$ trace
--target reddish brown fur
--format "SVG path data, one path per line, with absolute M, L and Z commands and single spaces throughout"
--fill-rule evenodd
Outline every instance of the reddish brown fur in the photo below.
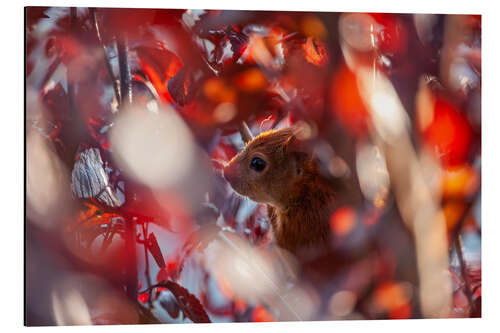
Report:
M 255 201 L 268 204 L 268 210 L 271 221 L 274 238 L 279 246 L 296 254 L 303 250 L 326 248 L 330 237 L 329 218 L 337 204 L 335 188 L 334 184 L 320 175 L 317 162 L 312 156 L 302 150 L 294 135 L 295 129 L 287 128 L 263 133 L 248 143 L 244 150 L 232 159 L 224 169 L 224 175 L 235 191 Z M 260 174 L 247 167 L 254 156 L 264 157 L 269 168 Z

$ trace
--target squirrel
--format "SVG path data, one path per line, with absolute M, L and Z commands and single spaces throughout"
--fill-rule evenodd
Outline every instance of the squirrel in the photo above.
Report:
M 329 249 L 331 240 L 330 225 L 329 221 L 332 214 L 342 203 L 341 193 L 346 185 L 344 180 L 325 176 L 320 170 L 319 162 L 298 137 L 300 129 L 296 127 L 288 127 L 262 133 L 247 143 L 244 149 L 231 159 L 225 166 L 223 170 L 224 177 L 237 193 L 256 202 L 267 204 L 272 232 L 277 245 L 295 255 L 321 251 Z

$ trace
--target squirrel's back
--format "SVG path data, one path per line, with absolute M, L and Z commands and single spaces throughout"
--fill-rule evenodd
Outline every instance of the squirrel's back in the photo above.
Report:
M 286 207 L 278 208 L 268 204 L 268 212 L 272 227 L 274 238 L 279 246 L 295 254 L 300 251 L 314 250 L 315 249 L 320 250 L 328 248 L 330 240 L 330 216 L 338 205 L 338 197 L 333 183 L 319 174 L 315 161 L 310 160 L 307 167 L 305 168 L 303 176 L 296 181 L 289 194 L 289 203 Z

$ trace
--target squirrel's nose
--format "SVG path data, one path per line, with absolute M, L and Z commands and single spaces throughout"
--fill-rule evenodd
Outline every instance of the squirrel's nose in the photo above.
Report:
M 223 176 L 230 184 L 234 180 L 235 174 L 235 169 L 233 165 L 229 164 L 223 168 Z

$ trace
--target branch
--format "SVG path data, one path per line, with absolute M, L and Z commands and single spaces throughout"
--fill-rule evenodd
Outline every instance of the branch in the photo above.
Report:
M 96 31 L 97 38 L 102 50 L 105 63 L 107 71 L 113 87 L 118 104 L 120 105 L 121 99 L 119 87 L 113 73 L 111 63 L 107 52 L 106 47 L 103 42 L 100 31 L 96 13 L 97 9 L 95 8 L 90 8 L 89 10 L 92 23 Z
M 142 225 L 142 230 L 144 242 L 143 241 L 145 260 L 145 271 L 144 273 L 146 278 L 147 286 L 151 286 L 151 279 L 149 269 L 149 263 L 148 244 L 147 240 L 148 228 L 148 224 L 144 223 Z M 152 297 L 148 297 L 148 303 L 151 308 L 152 302 Z
M 128 46 L 126 34 L 118 37 L 117 42 L 118 57 L 120 73 L 120 78 L 121 106 L 126 107 L 132 105 L 132 94 L 131 75 L 128 57 Z

